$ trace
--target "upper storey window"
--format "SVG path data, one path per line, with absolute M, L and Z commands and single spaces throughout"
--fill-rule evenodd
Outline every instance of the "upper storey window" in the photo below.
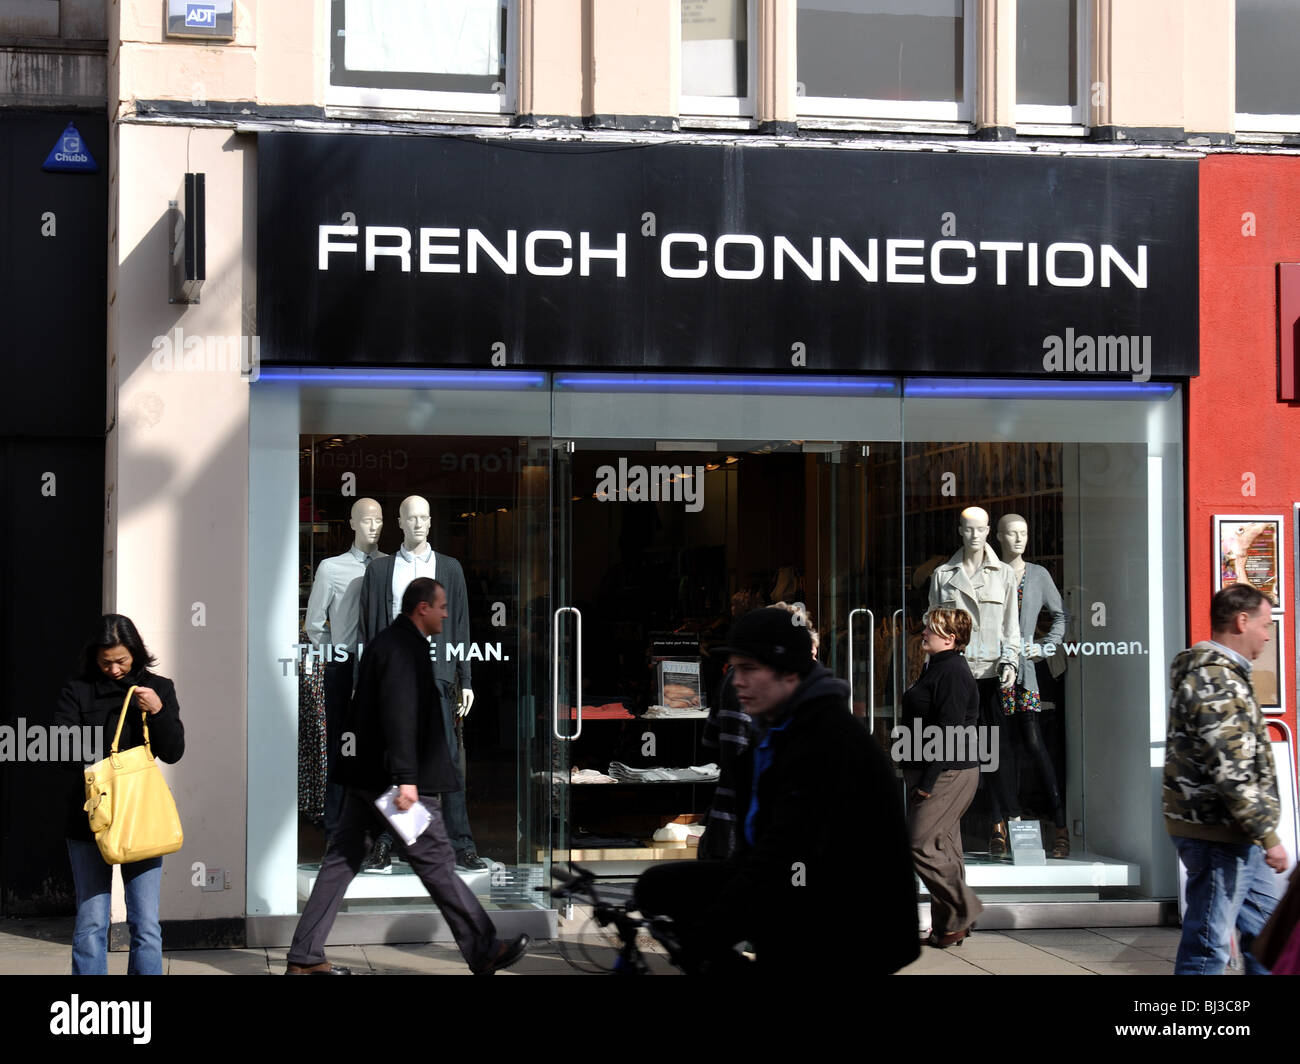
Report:
M 970 121 L 973 90 L 973 50 L 974 0 L 797 0 L 797 54 L 799 106 L 800 116 L 852 117 Z
M 1241 131 L 1276 132 L 1300 132 L 1300 65 L 1296 58 L 1300 51 L 1300 7 L 1292 0 L 1236 0 L 1236 95 L 1237 129 Z
M 755 0 L 681 0 L 681 83 L 680 114 L 688 115 L 748 116 L 754 114 L 755 50 L 754 46 Z
M 508 0 L 331 0 L 328 103 L 336 105 L 411 110 L 510 113 L 515 105 L 509 57 L 513 50 L 513 21 Z
M 1016 39 L 1017 125 L 1084 125 L 1087 96 L 1085 81 L 1087 50 L 1083 43 L 1087 38 L 1085 19 L 1088 6 L 1086 0 L 1026 0 L 1017 4 Z

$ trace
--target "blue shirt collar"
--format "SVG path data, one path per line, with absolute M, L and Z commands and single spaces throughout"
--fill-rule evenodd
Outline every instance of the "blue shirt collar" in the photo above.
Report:
M 1229 647 L 1211 639 L 1206 641 L 1245 669 L 1247 676 L 1251 675 L 1253 663 L 1238 652 Z

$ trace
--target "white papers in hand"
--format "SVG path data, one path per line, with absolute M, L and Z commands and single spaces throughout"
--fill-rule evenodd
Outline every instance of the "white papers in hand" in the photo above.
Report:
M 419 800 L 405 811 L 399 810 L 395 802 L 400 789 L 395 784 L 376 799 L 375 804 L 396 833 L 401 837 L 406 844 L 412 844 L 427 828 L 433 819 L 430 813 Z

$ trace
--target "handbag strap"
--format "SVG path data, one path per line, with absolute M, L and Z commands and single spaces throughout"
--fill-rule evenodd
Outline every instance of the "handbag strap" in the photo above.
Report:
M 137 689 L 137 685 L 132 685 L 128 690 L 123 702 L 110 752 L 111 755 L 117 755 L 119 748 L 120 736 L 129 704 L 132 696 Z M 142 724 L 144 735 L 144 744 L 147 750 L 151 751 L 146 712 L 142 710 Z

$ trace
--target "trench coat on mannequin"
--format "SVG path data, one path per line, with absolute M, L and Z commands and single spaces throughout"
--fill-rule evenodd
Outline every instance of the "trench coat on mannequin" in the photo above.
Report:
M 963 552 L 959 550 L 932 572 L 929 593 L 929 605 L 960 607 L 972 616 L 972 634 L 964 655 L 976 679 L 998 679 L 1002 664 L 1018 668 L 1022 653 L 1016 577 L 1013 570 L 999 559 L 991 547 L 985 543 L 983 562 L 972 577 L 968 577 L 962 567 Z

